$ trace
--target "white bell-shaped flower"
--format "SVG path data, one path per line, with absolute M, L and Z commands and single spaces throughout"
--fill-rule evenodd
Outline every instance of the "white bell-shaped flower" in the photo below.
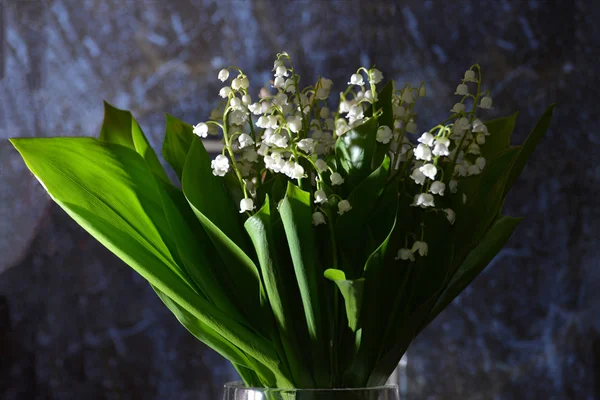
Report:
M 269 149 L 267 144 L 263 143 L 261 143 L 259 149 L 257 150 L 257 154 L 262 155 L 260 156 L 265 156 L 267 153 L 268 149 Z
M 331 178 L 331 183 L 333 186 L 340 185 L 344 183 L 344 179 L 342 177 L 339 173 L 336 172 L 332 174 L 330 180 Z
M 246 133 L 242 133 L 238 138 L 239 146 L 240 149 L 253 145 L 255 143 L 251 136 Z
M 392 138 L 393 134 L 392 130 L 388 126 L 384 125 L 380 126 L 377 130 L 376 136 L 376 140 L 381 143 L 386 144 L 390 142 Z
M 428 252 L 428 245 L 426 242 L 422 241 L 415 241 L 411 249 L 411 253 L 419 252 L 417 253 L 421 256 L 427 256 Z
M 434 156 L 446 156 L 450 155 L 449 149 L 450 141 L 447 137 L 441 137 L 437 139 L 436 138 L 434 148 L 432 152 Z
M 218 176 L 225 176 L 225 175 L 229 170 L 229 160 L 226 156 L 222 155 L 218 155 L 215 159 L 211 161 L 211 167 L 213 171 L 213 175 Z
M 439 181 L 434 181 L 431 186 L 429 191 L 433 194 L 443 196 L 445 191 L 446 186 L 443 182 Z
M 222 88 L 221 88 L 219 92 L 219 96 L 223 98 L 228 98 L 232 91 L 231 87 L 227 86 Z
M 476 164 L 478 168 L 479 167 L 480 170 L 482 170 L 485 168 L 486 164 L 486 159 L 483 157 L 478 157 L 475 162 L 475 166 Z
M 299 116 L 293 116 L 288 119 L 287 122 L 289 129 L 294 133 L 299 133 L 302 128 L 302 118 Z
M 433 164 L 428 163 L 419 168 L 420 171 L 428 178 L 433 180 L 437 174 L 437 167 Z
M 319 114 L 320 118 L 325 119 L 329 117 L 330 113 L 330 109 L 327 107 L 322 107 L 319 112 Z
M 454 94 L 464 96 L 468 94 L 468 87 L 467 85 L 463 83 L 458 85 Z
M 423 193 L 419 194 L 416 201 L 416 205 L 421 207 L 423 208 L 430 207 L 434 207 L 435 205 L 434 198 L 432 194 L 426 193 Z
M 407 88 L 402 92 L 401 99 L 404 103 L 406 103 L 410 104 L 414 102 L 414 98 L 412 89 L 411 88 Z
M 476 82 L 475 76 L 476 77 L 475 71 L 474 71 L 470 69 L 466 71 L 464 75 L 464 81 L 469 82 Z
M 326 162 L 324 160 L 320 159 L 318 159 L 315 163 L 317 170 L 320 173 L 326 172 L 328 170 L 328 166 Z
M 465 105 L 461 103 L 455 103 L 453 107 L 450 111 L 454 113 L 463 113 L 465 110 Z
M 262 108 L 261 103 L 257 102 L 256 103 L 250 104 L 248 106 L 249 111 L 254 115 L 260 115 L 262 112 Z
M 273 74 L 277 77 L 286 77 L 289 75 L 287 69 L 284 65 L 280 65 L 275 68 L 275 74 Z
M 383 80 L 383 75 L 381 71 L 375 68 L 372 68 L 369 72 L 370 79 L 372 83 L 377 84 Z
M 453 179 L 454 180 L 450 180 L 449 184 L 449 188 L 451 192 L 451 193 L 456 194 L 458 189 L 458 181 Z
M 285 87 L 284 86 L 285 82 L 285 78 L 279 76 L 274 79 L 273 84 L 272 86 L 277 89 Z
M 338 214 L 341 215 L 351 210 L 352 208 L 351 204 L 346 200 L 341 200 L 338 204 Z
M 467 176 L 467 170 L 465 166 L 457 163 L 454 168 L 454 175 L 461 177 Z
M 406 108 L 402 106 L 396 105 L 394 105 L 393 108 L 393 115 L 396 117 L 401 118 L 405 117 L 406 113 Z
M 417 160 L 431 161 L 432 159 L 432 153 L 430 148 L 426 144 L 420 143 L 413 151 L 415 156 Z
M 202 138 L 206 138 L 208 135 L 208 131 L 209 129 L 207 124 L 203 122 L 199 123 L 193 127 L 193 133 Z
M 408 260 L 414 263 L 415 259 L 415 258 L 410 249 L 406 248 L 401 248 L 402 249 L 399 249 L 396 258 L 395 256 L 395 260 Z
M 481 173 L 481 169 L 475 164 L 468 166 L 466 172 L 467 170 L 467 175 L 470 176 L 477 175 Z
M 255 209 L 254 203 L 253 199 L 249 198 L 245 198 L 240 201 L 240 213 L 243 213 L 247 211 L 251 211 Z
M 419 185 L 423 185 L 426 179 L 426 177 L 419 168 L 415 168 L 410 176 L 410 177 L 415 183 Z
M 244 159 L 249 162 L 252 163 L 256 162 L 258 159 L 259 153 L 258 155 L 257 151 L 252 148 L 244 151 L 243 156 Z
M 318 211 L 312 214 L 312 222 L 314 226 L 317 226 L 322 224 L 326 224 L 326 220 L 324 214 Z
M 297 145 L 298 149 L 299 149 L 308 154 L 312 152 L 314 145 L 314 140 L 310 138 L 306 138 L 299 141 Z
M 362 75 L 357 73 L 355 74 L 353 74 L 350 79 L 350 82 L 347 83 L 350 85 L 356 85 L 360 86 L 364 85 L 364 80 Z
M 314 203 L 321 204 L 325 203 L 327 201 L 327 197 L 326 193 L 322 190 L 316 190 L 314 196 L 315 198 Z
M 435 138 L 430 132 L 424 132 L 417 140 L 418 142 L 426 145 L 430 147 L 433 146 L 436 139 Z
M 479 145 L 476 143 L 474 142 L 470 144 L 467 149 L 467 154 L 477 155 L 481 154 L 481 151 Z
M 406 128 L 406 132 L 414 134 L 417 133 L 417 125 L 412 119 L 407 123 Z
M 230 116 L 230 120 L 231 124 L 241 126 L 239 125 L 244 125 L 247 120 L 248 120 L 248 116 L 246 112 L 239 110 L 235 110 L 229 114 Z
M 452 225 L 454 224 L 456 219 L 456 215 L 454 211 L 452 209 L 448 208 L 447 207 L 444 211 L 448 220 L 451 226 Z
M 482 98 L 480 102 L 479 107 L 483 109 L 491 109 L 492 107 L 492 99 L 490 96 L 486 96 Z
M 223 82 L 226 81 L 229 77 L 229 71 L 226 69 L 221 69 L 218 74 L 218 79 Z

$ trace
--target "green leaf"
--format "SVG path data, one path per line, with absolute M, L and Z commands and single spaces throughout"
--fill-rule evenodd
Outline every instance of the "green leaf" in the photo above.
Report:
M 301 353 L 298 343 L 298 336 L 301 331 L 295 327 L 294 321 L 300 321 L 302 317 L 292 306 L 290 297 L 296 294 L 295 281 L 286 270 L 289 265 L 279 254 L 282 249 L 277 248 L 277 242 L 273 229 L 270 202 L 267 194 L 263 207 L 247 220 L 244 225 L 255 247 L 268 300 L 276 321 L 277 326 L 296 385 L 303 387 L 311 387 L 315 384 L 307 373 L 308 369 L 304 362 L 305 357 Z
M 455 273 L 438 299 L 425 324 L 420 328 L 422 329 L 428 324 L 456 298 L 479 274 L 493 259 L 500 251 L 509 239 L 521 220 L 521 218 L 516 218 L 505 216 L 500 216 L 493 224 L 476 248 L 469 253 L 467 257 Z
M 486 142 L 481 147 L 481 152 L 482 156 L 489 160 L 495 157 L 503 151 L 509 148 L 511 135 L 515 127 L 516 120 L 518 116 L 518 111 L 510 116 L 492 120 L 485 122 L 487 128 L 490 135 L 486 137 Z
M 170 182 L 156 154 L 152 148 L 137 122 L 129 111 L 119 109 L 114 107 L 108 103 L 104 101 L 104 118 L 99 137 L 100 140 L 122 145 L 134 150 L 143 157 L 153 172 L 164 181 Z
M 506 195 L 517 179 L 520 175 L 524 167 L 536 146 L 546 133 L 548 129 L 556 104 L 553 104 L 548 107 L 532 131 L 527 138 L 524 144 L 520 148 L 519 154 L 510 169 L 510 172 L 504 192 L 504 197 Z
M 199 340 L 216 351 L 225 358 L 231 362 L 251 369 L 249 358 L 241 350 L 230 342 L 219 335 L 212 329 L 162 292 L 154 286 L 152 286 L 160 299 L 172 312 L 180 323 L 194 336 Z
M 386 290 L 386 286 L 402 287 L 408 276 L 404 271 L 411 271 L 398 262 L 389 263 L 389 248 L 393 253 L 397 247 L 391 242 L 395 239 L 394 232 L 398 219 L 398 202 L 396 196 L 394 220 L 385 239 L 369 257 L 364 267 L 364 285 L 361 312 L 361 338 L 358 353 L 344 374 L 344 384 L 354 387 L 364 387 L 378 357 L 382 336 L 392 317 L 390 313 L 396 302 L 396 298 L 402 294 L 402 290 Z
M 372 170 L 371 165 L 376 146 L 377 119 L 371 118 L 364 123 L 352 129 L 337 139 L 335 146 L 335 153 L 338 164 L 345 176 L 345 187 L 354 187 L 370 174 Z
M 344 299 L 349 328 L 354 332 L 358 330 L 361 310 L 365 279 L 361 278 L 356 280 L 347 280 L 343 271 L 336 269 L 327 269 L 324 274 L 325 278 L 329 279 L 335 283 L 340 291 Z
M 23 157 L 27 165 L 57 204 L 88 232 L 135 270 L 150 283 L 220 335 L 265 365 L 275 370 L 279 368 L 278 358 L 267 340 L 232 319 L 197 293 L 181 267 L 177 265 L 162 236 L 170 230 L 161 203 L 161 195 L 154 175 L 140 155 L 128 148 L 115 144 L 87 138 L 47 138 L 43 139 L 11 139 L 12 143 Z
M 381 165 L 357 186 L 354 189 L 347 198 L 352 207 L 350 211 L 338 217 L 335 226 L 335 232 L 337 241 L 345 254 L 349 257 L 354 267 L 345 273 L 362 274 L 365 259 L 369 254 L 362 256 L 361 255 L 368 232 L 367 225 L 375 207 L 385 187 L 390 165 L 390 159 L 386 156 Z
M 162 154 L 164 158 L 171 166 L 181 181 L 186 158 L 194 136 L 192 126 L 166 113 L 166 119 L 165 136 L 162 149 Z
M 315 383 L 320 386 L 326 384 L 323 380 L 327 365 L 325 347 L 325 342 L 323 338 L 323 323 L 321 312 L 325 307 L 321 299 L 321 292 L 324 279 L 321 273 L 321 268 L 317 252 L 312 222 L 312 206 L 309 192 L 305 192 L 290 182 L 288 182 L 286 195 L 282 201 L 279 209 L 285 232 L 304 309 L 306 323 L 313 356 Z
M 171 235 L 181 262 L 189 276 L 199 290 L 210 301 L 232 318 L 240 322 L 246 320 L 233 304 L 231 300 L 232 296 L 225 295 L 232 289 L 222 272 L 225 268 L 215 248 L 190 207 L 182 191 L 167 183 L 157 180 L 162 187 L 161 196 L 166 217 L 171 229 Z
M 249 255 L 253 254 L 252 248 L 247 245 L 247 237 L 241 226 L 237 211 L 224 188 L 222 178 L 213 175 L 210 165 L 211 161 L 200 139 L 195 136 L 189 151 L 182 178 L 182 186 L 183 192 L 196 216 L 205 230 L 220 256 L 227 271 L 223 271 L 231 282 L 235 295 L 239 297 L 239 305 L 245 309 L 249 318 L 256 321 L 263 321 L 256 324 L 260 328 L 265 329 L 267 311 L 263 309 L 264 303 L 264 294 L 257 267 Z

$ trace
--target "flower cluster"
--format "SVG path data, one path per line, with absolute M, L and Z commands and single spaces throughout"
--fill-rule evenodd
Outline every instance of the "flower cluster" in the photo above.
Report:
M 311 220 L 315 226 L 328 224 L 332 218 L 350 212 L 354 207 L 335 190 L 346 182 L 342 172 L 337 170 L 334 163 L 329 162 L 337 139 L 380 114 L 376 107 L 379 94 L 376 86 L 383 81 L 383 74 L 376 68 L 360 68 L 350 76 L 346 90 L 339 94 L 339 107 L 334 111 L 328 104 L 333 85 L 331 80 L 320 77 L 314 85 L 301 88 L 291 60 L 287 53 L 279 53 L 273 65 L 273 79 L 259 91 L 257 100 L 253 101 L 249 91 L 250 83 L 247 76 L 239 69 L 233 68 L 219 70 L 218 79 L 226 83 L 231 77 L 231 71 L 237 71 L 237 75 L 218 93 L 224 100 L 211 114 L 210 120 L 194 125 L 194 133 L 203 138 L 222 132 L 224 144 L 223 151 L 212 162 L 213 175 L 235 174 L 245 195 L 240 204 L 240 214 L 255 210 L 256 187 L 265 182 L 267 175 L 281 174 L 299 184 L 307 178 L 312 186 L 314 210 Z M 452 107 L 449 123 L 440 125 L 419 134 L 414 110 L 418 99 L 426 95 L 425 84 L 415 87 L 407 85 L 393 92 L 392 99 L 393 122 L 391 126 L 378 124 L 375 140 L 382 146 L 386 146 L 391 162 L 391 174 L 414 184 L 415 193 L 411 194 L 413 207 L 443 214 L 450 224 L 454 224 L 456 217 L 454 210 L 439 205 L 445 195 L 459 193 L 459 179 L 481 173 L 487 163 L 480 149 L 489 134 L 485 125 L 476 115 L 476 109 L 491 109 L 492 100 L 488 93 L 481 91 L 481 74 L 476 64 L 468 70 L 454 93 L 463 98 Z M 407 236 L 406 246 L 398 250 L 397 260 L 414 261 L 416 255 L 423 257 L 428 254 L 428 245 L 425 239 L 425 226 L 421 223 L 421 231 L 410 235 L 415 238 L 410 245 Z

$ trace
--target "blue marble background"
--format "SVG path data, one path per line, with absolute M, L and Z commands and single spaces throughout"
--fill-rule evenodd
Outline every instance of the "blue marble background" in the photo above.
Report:
M 194 340 L 165 309 L 145 282 L 93 240 L 49 200 L 5 139 L 14 136 L 97 135 L 102 120 L 102 99 L 134 112 L 156 149 L 161 145 L 165 111 L 193 123 L 205 119 L 217 99 L 216 70 L 231 63 L 242 67 L 257 83 L 268 80 L 274 54 L 285 49 L 292 55 L 303 78 L 313 80 L 320 73 L 341 85 L 358 65 L 374 65 L 399 82 L 428 82 L 428 96 L 420 105 L 421 122 L 443 120 L 453 102 L 453 91 L 467 66 L 479 62 L 495 101 L 490 118 L 521 110 L 514 140 L 520 143 L 548 104 L 558 102 L 553 124 L 508 198 L 504 213 L 526 217 L 512 238 L 486 271 L 418 337 L 408 351 L 408 399 L 600 399 L 600 196 L 598 74 L 600 1 L 487 0 L 477 1 L 243 0 L 0 0 L 0 399 L 217 399 L 220 384 L 235 377 L 230 367 L 213 352 Z

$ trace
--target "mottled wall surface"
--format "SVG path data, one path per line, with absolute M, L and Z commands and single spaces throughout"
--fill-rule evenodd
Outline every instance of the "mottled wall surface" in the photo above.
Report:
M 454 99 L 451 94 L 467 66 L 479 61 L 496 103 L 490 118 L 521 110 L 514 141 L 521 142 L 545 107 L 555 101 L 559 103 L 549 134 L 540 145 L 508 199 L 504 213 L 527 217 L 507 246 L 475 283 L 416 340 L 409 350 L 408 399 L 589 399 L 600 398 L 600 177 L 597 51 L 600 44 L 599 1 L 447 1 L 205 0 L 0 0 L 0 331 L 0 399 L 206 399 L 217 398 L 218 385 L 235 376 L 225 362 L 190 336 L 166 310 L 145 282 L 87 235 L 49 200 L 4 138 L 15 136 L 97 135 L 102 117 L 102 99 L 134 112 L 156 149 L 161 145 L 165 111 L 193 123 L 204 119 L 217 100 L 216 70 L 231 63 L 242 67 L 258 85 L 268 79 L 274 55 L 284 49 L 292 55 L 303 78 L 314 79 L 319 73 L 335 80 L 340 90 L 356 66 L 376 64 L 389 78 L 416 83 L 428 81 L 428 96 L 420 105 L 421 128 L 446 117 Z

